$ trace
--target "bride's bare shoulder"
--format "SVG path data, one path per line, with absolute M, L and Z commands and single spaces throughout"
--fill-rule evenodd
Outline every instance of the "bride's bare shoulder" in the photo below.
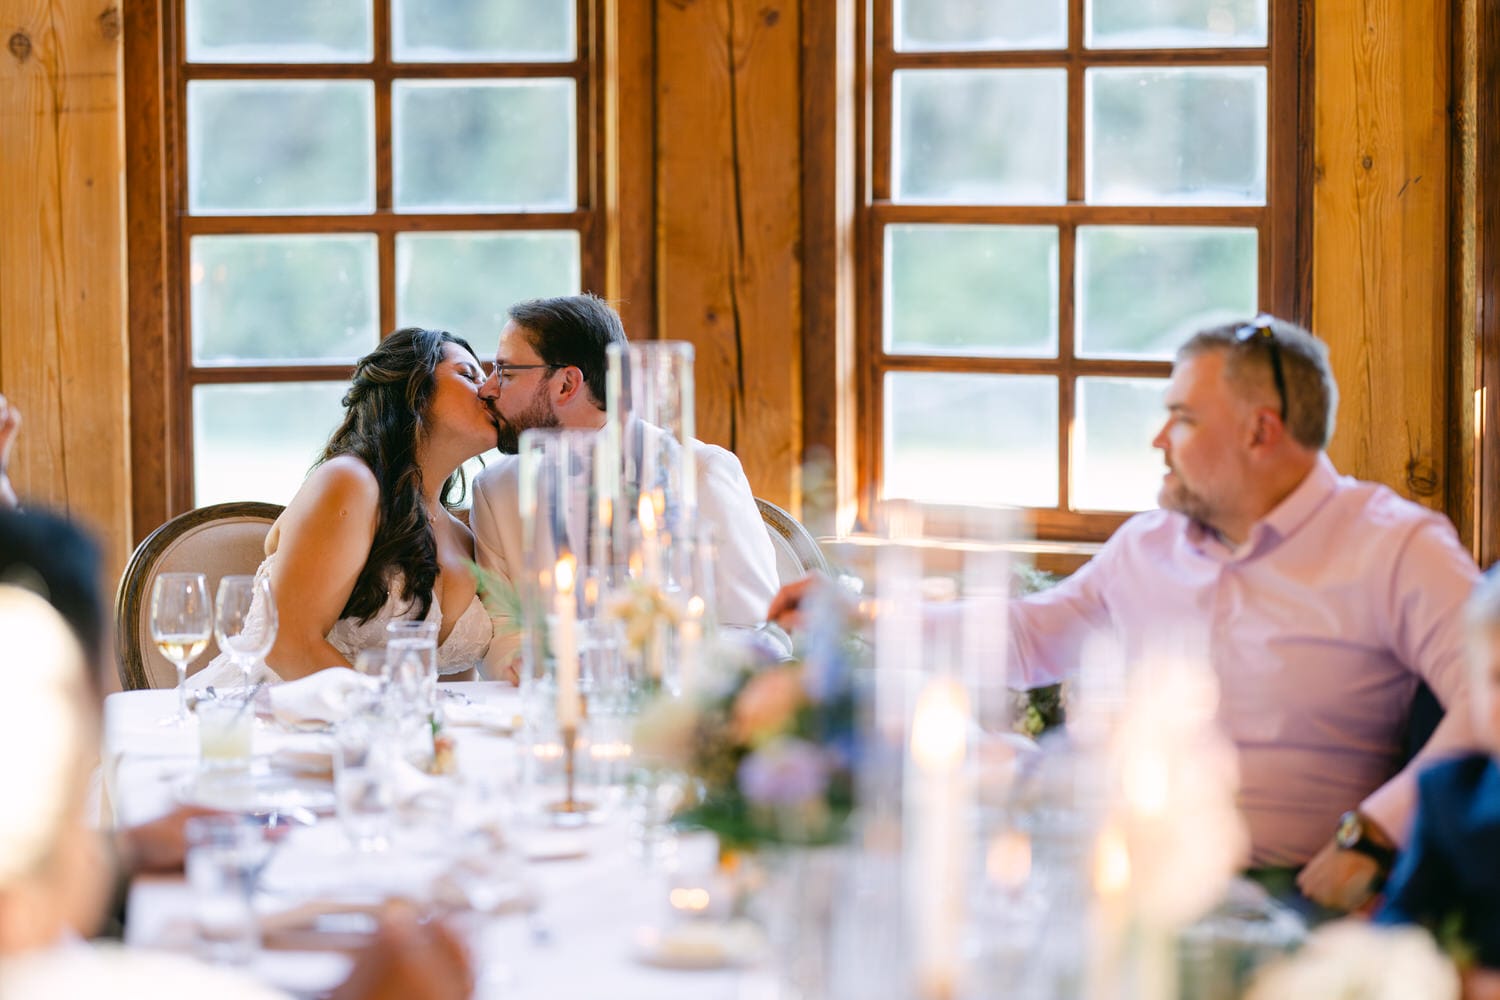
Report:
M 380 492 L 379 482 L 374 472 L 364 461 L 353 455 L 341 455 L 319 464 L 309 475 L 268 534 L 266 542 L 267 554 L 274 553 L 284 535 L 310 530 L 319 534 L 348 532 L 373 536 L 378 519 Z

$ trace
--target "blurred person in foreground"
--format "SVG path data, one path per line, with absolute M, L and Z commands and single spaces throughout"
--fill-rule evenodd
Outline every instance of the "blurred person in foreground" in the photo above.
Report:
M 23 588 L 0 583 L 0 633 L 10 666 L 25 665 L 5 672 L 5 697 L 0 699 L 0 759 L 28 762 L 0 770 L 0 897 L 0 997 L 91 998 L 101 996 L 204 997 L 226 1000 L 285 997 L 253 980 L 179 956 L 82 941 L 100 919 L 109 888 L 108 866 L 101 842 L 85 821 L 85 794 L 98 726 L 88 689 L 84 653 L 68 627 L 46 600 Z M 371 944 L 360 954 L 347 981 L 332 994 L 338 998 L 452 1000 L 469 996 L 472 984 L 466 957 L 454 937 L 438 923 L 422 923 L 407 909 L 389 911 Z
M 1421 923 L 1441 937 L 1453 938 L 1473 962 L 1465 977 L 1465 996 L 1500 997 L 1500 574 L 1491 571 L 1476 588 L 1467 608 L 1471 657 L 1472 716 L 1482 749 L 1433 764 L 1418 776 L 1418 805 L 1410 839 L 1397 861 L 1376 920 L 1382 923 Z
M 1089 563 L 1053 588 L 1011 602 L 1010 676 L 1028 688 L 1054 683 L 1078 667 L 1088 641 L 1099 632 L 1112 636 L 1132 664 L 1168 643 L 1205 651 L 1220 684 L 1219 721 L 1237 748 L 1240 774 L 1239 804 L 1252 838 L 1251 874 L 1289 902 L 1350 911 L 1373 899 L 1408 828 L 1415 804 L 1417 771 L 1439 753 L 1471 745 L 1462 608 L 1478 571 L 1447 519 L 1380 486 L 1339 475 L 1324 451 L 1333 431 L 1338 393 L 1324 343 L 1292 324 L 1265 316 L 1201 331 L 1179 348 L 1165 394 L 1166 420 L 1153 442 L 1166 461 L 1157 509 L 1132 516 Z M 1405 731 L 1419 682 L 1425 681 L 1447 713 L 1416 759 L 1403 765 Z M 794 585 L 775 600 L 768 615 L 781 619 L 794 610 L 806 585 Z
M 606 380 L 609 346 L 628 342 L 619 316 L 604 300 L 590 294 L 523 301 L 511 307 L 496 350 L 494 369 L 479 393 L 495 415 L 501 458 L 476 479 L 472 516 L 481 567 L 515 587 L 524 565 L 519 496 L 519 437 L 531 428 L 603 429 L 607 419 Z M 693 439 L 699 519 L 711 528 L 715 547 L 714 596 L 718 623 L 733 627 L 757 626 L 777 586 L 775 553 L 738 457 L 725 449 Z M 521 635 L 504 611 L 495 615 L 495 637 L 485 664 L 491 678 L 516 677 Z
M 449 508 L 462 497 L 462 463 L 494 446 L 497 422 L 478 394 L 486 374 L 468 343 L 444 331 L 410 328 L 395 331 L 356 363 L 351 384 L 343 399 L 345 415 L 315 466 L 265 538 L 266 557 L 256 574 L 269 579 L 280 622 L 260 679 L 274 682 L 302 677 L 331 666 L 350 666 L 359 651 L 386 644 L 385 626 L 395 620 L 426 620 L 439 624 L 438 670 L 447 680 L 470 680 L 490 641 L 491 626 L 468 567 L 475 557 L 473 533 Z M 223 654 L 193 677 L 196 685 L 239 683 L 241 669 Z M 264 623 L 265 615 L 252 606 L 251 621 Z

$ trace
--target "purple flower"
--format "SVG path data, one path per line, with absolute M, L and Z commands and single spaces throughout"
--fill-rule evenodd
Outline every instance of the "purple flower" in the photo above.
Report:
M 827 790 L 829 763 L 821 749 L 805 740 L 787 738 L 774 741 L 747 755 L 740 764 L 738 775 L 742 793 L 751 803 L 770 806 L 795 806 L 817 798 Z

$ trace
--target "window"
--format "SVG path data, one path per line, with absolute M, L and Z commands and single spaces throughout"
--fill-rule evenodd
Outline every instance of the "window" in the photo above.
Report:
M 602 215 L 596 197 L 596 57 L 591 45 L 592 4 L 585 0 L 177 0 L 163 5 L 167 233 L 164 272 L 175 320 L 167 330 L 171 384 L 167 436 L 178 459 L 170 483 L 170 505 L 176 509 L 231 499 L 289 500 L 338 420 L 352 364 L 391 330 L 412 324 L 446 329 L 470 340 L 482 359 L 491 353 L 508 306 L 519 299 L 602 287 Z
M 1044 538 L 1103 538 L 1131 511 L 1153 507 L 1162 462 L 1149 445 L 1162 419 L 1161 394 L 1175 347 L 1197 328 L 1267 309 L 1297 319 L 1308 308 L 1297 277 L 1299 130 L 1298 8 L 1295 0 L 996 0 L 876 0 L 869 15 L 866 193 L 860 221 L 865 297 L 861 311 L 863 468 L 875 495 L 951 503 L 1005 503 L 1034 508 Z

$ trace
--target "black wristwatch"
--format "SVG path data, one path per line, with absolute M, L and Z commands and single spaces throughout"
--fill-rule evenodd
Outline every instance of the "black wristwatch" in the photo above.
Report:
M 1339 821 L 1335 835 L 1335 841 L 1339 848 L 1356 851 L 1370 857 L 1378 863 L 1382 872 L 1388 872 L 1395 860 L 1396 852 L 1393 848 L 1381 845 L 1370 838 L 1365 817 L 1355 810 L 1344 812 Z

